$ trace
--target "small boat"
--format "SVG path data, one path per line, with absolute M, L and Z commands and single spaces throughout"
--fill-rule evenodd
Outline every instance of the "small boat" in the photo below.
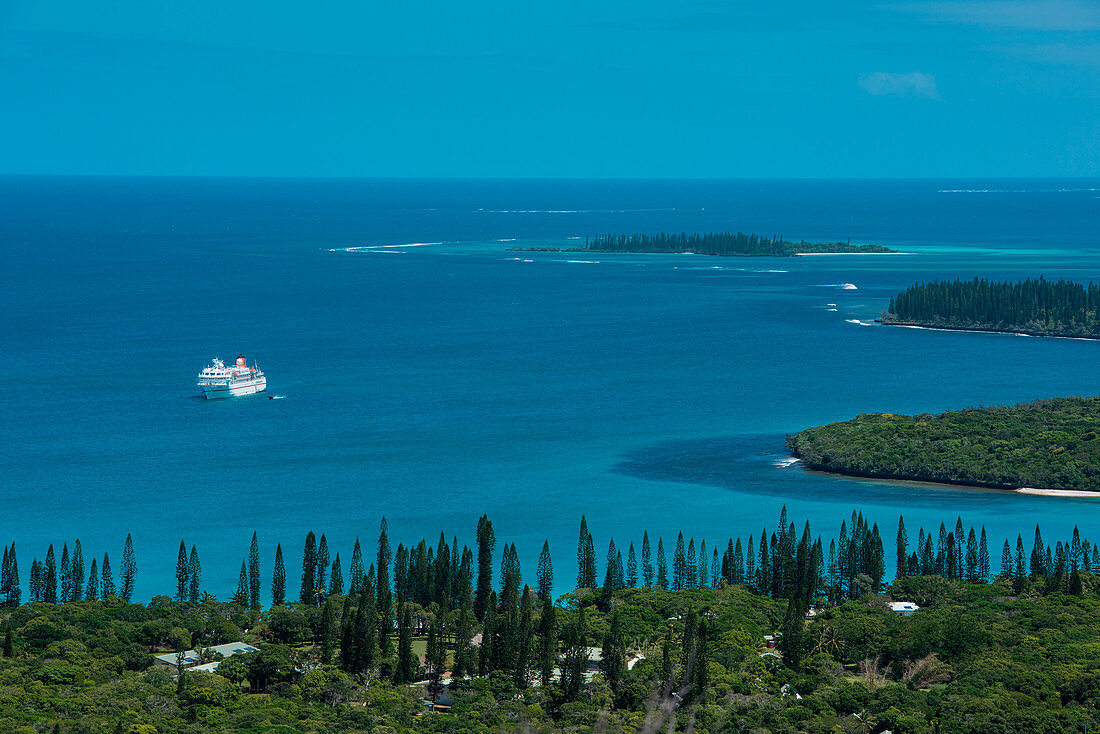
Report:
M 227 367 L 221 359 L 214 358 L 211 364 L 198 374 L 197 385 L 202 391 L 205 398 L 212 399 L 233 397 L 253 394 L 265 391 L 267 386 L 265 374 L 255 366 L 249 366 L 246 358 L 239 354 L 234 365 Z

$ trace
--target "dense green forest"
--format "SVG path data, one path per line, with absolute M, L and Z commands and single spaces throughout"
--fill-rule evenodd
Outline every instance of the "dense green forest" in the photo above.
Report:
M 999 574 L 992 578 L 985 530 L 941 523 L 937 530 L 920 528 L 914 547 L 901 517 L 893 544 L 897 578 L 884 587 L 885 558 L 879 529 L 856 511 L 827 543 L 804 522 L 801 534 L 783 510 L 773 531 L 762 530 L 758 543 L 732 538 L 711 548 L 679 535 L 670 565 L 661 540 L 642 535 L 640 560 L 631 541 L 626 556 L 610 541 L 600 584 L 593 539 L 583 517 L 577 544 L 577 590 L 551 601 L 554 571 L 548 544 L 540 555 L 534 588 L 524 583 L 514 544 L 506 544 L 494 569 L 496 538 L 487 516 L 478 521 L 475 552 L 446 539 L 391 547 L 384 520 L 369 567 L 357 541 L 349 564 L 347 593 L 338 553 L 329 566 L 324 536 L 306 535 L 298 602 L 259 607 L 255 538 L 244 561 L 239 586 L 228 602 L 192 590 L 201 580 L 196 547 L 180 551 L 176 593 L 139 605 L 108 594 L 19 604 L 15 545 L 5 546 L 5 607 L 0 611 L 0 730 L 6 732 L 156 733 L 459 732 L 897 732 L 901 734 L 1083 731 L 1100 723 L 1100 575 L 1100 552 L 1078 532 L 1049 546 L 1036 526 L 1029 557 L 1021 535 L 1004 541 Z M 153 654 L 191 649 L 204 661 L 213 645 L 245 639 L 260 649 L 226 658 L 213 673 L 153 666 Z M 270 583 L 274 602 L 285 590 L 285 567 L 277 564 Z M 890 600 L 919 604 L 911 617 L 891 611 Z M 71 559 L 61 583 L 77 584 Z
M 1006 488 L 1030 487 L 1100 491 L 1100 398 L 1070 397 L 1009 406 L 972 408 L 935 415 L 861 414 L 854 419 L 805 430 L 788 437 L 788 447 L 811 468 L 860 476 L 909 479 Z
M 662 233 L 653 235 L 641 234 L 608 234 L 598 235 L 586 241 L 586 249 L 609 252 L 662 253 L 685 253 L 730 256 L 792 256 L 802 253 L 887 253 L 893 251 L 878 245 L 853 245 L 849 243 L 812 243 L 803 241 L 795 242 L 786 240 L 781 236 L 765 236 L 753 234 L 721 232 L 717 233 L 692 234 L 682 233 L 678 234 Z
M 932 326 L 946 328 L 995 330 L 1044 335 L 1100 337 L 1100 287 L 1091 283 L 1087 286 L 1063 280 L 1051 282 L 1041 278 L 1019 282 L 994 282 L 977 278 L 971 281 L 936 281 L 915 285 L 892 298 L 883 316 L 883 323 Z

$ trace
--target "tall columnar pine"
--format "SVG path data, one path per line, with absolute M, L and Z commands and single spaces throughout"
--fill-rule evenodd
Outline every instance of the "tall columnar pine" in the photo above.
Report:
M 896 538 L 896 562 L 895 560 L 896 577 L 900 578 L 905 577 L 908 558 L 908 548 L 907 550 L 908 539 L 904 522 L 903 516 L 899 515 L 898 528 Z
M 137 566 L 135 554 L 132 539 L 130 534 L 128 534 L 125 542 L 121 570 L 121 579 L 120 592 L 122 600 L 130 602 L 135 590 L 135 581 Z
M 551 593 L 553 585 L 553 569 L 548 539 L 544 541 L 538 562 L 537 575 L 537 593 L 541 599 L 545 599 L 549 597 Z
M 248 559 L 249 597 L 249 607 L 255 610 L 261 608 L 261 583 L 259 549 L 257 533 L 254 531 L 251 541 Z
M 697 566 L 697 587 L 705 588 L 710 586 L 709 571 L 709 560 L 706 548 L 706 543 L 705 539 L 700 542 Z
M 745 583 L 745 577 L 744 556 L 741 539 L 737 538 L 733 549 L 732 572 L 731 584 L 741 584 Z
M 719 556 L 717 547 L 715 547 L 712 553 L 710 583 L 711 588 L 719 588 L 722 579 Z
M 317 566 L 317 551 L 316 536 L 312 530 L 307 533 L 303 552 L 302 571 L 299 598 L 299 603 L 312 605 L 315 601 L 315 586 Z
M 1016 542 L 1013 582 L 1014 593 L 1019 594 L 1027 578 L 1028 572 L 1028 568 L 1025 556 L 1024 546 L 1022 537 L 1019 533 Z
M 592 535 L 588 529 L 585 516 L 582 515 L 578 540 L 577 558 L 578 562 L 577 588 L 597 588 L 597 580 L 596 561 Z
M 1047 572 L 1046 560 L 1044 552 L 1043 535 L 1038 528 L 1038 523 L 1035 526 L 1035 540 L 1032 545 L 1031 566 L 1031 572 L 1032 576 L 1046 576 Z
M 642 542 L 642 577 L 645 589 L 652 588 L 654 579 L 654 573 L 650 543 L 648 536 L 648 532 L 644 530 Z
M 1000 570 L 1000 576 L 1006 579 L 1013 579 L 1014 565 L 1012 553 L 1008 538 L 1006 538 L 1002 548 Z
M 97 564 L 97 560 L 93 557 L 90 564 L 85 598 L 89 601 L 95 601 L 99 599 L 99 574 Z
M 3 605 L 7 607 L 7 598 L 10 588 L 10 560 L 8 546 L 3 546 L 3 553 L 2 564 L 0 564 L 0 597 L 4 597 Z
M 631 588 L 637 587 L 638 577 L 637 560 L 632 540 L 629 545 L 626 567 L 626 585 Z
M 181 539 L 177 556 L 177 560 L 175 572 L 177 587 L 175 595 L 176 602 L 183 602 L 187 601 L 188 589 L 189 570 L 188 563 L 188 555 L 185 541 Z
M 432 600 L 444 609 L 452 609 L 453 590 L 452 569 L 452 548 L 447 544 L 444 533 L 441 531 L 436 551 L 431 580 L 432 592 Z
M 64 603 L 71 601 L 72 589 L 71 565 L 67 543 L 64 543 L 59 570 L 60 590 L 59 602 Z
M 678 591 L 685 588 L 686 566 L 686 553 L 684 540 L 682 532 L 680 532 L 677 541 L 674 553 L 673 568 L 673 590 Z
M 319 541 L 317 552 L 315 572 L 315 593 L 319 592 L 326 593 L 328 588 L 326 583 L 328 570 L 330 561 L 330 552 L 325 534 L 323 533 Z
M 104 599 L 116 596 L 117 592 L 108 553 L 105 552 L 101 567 L 101 593 Z
M 249 591 L 247 571 L 247 559 L 242 559 L 237 588 L 232 599 L 233 603 L 242 607 L 247 607 L 249 602 Z
M 79 539 L 75 539 L 73 553 L 70 565 L 71 585 L 70 600 L 75 601 L 83 600 L 83 592 L 85 569 L 81 544 Z
M 981 531 L 979 546 L 978 571 L 979 580 L 984 583 L 990 578 L 990 561 L 987 536 L 985 528 L 983 524 Z
M 191 548 L 188 560 L 188 601 L 192 603 L 199 603 L 201 594 L 201 565 L 195 544 L 193 544 Z
M 54 549 L 51 543 L 48 548 L 45 560 L 45 579 L 43 601 L 50 604 L 54 604 L 58 603 L 58 583 Z
M 685 561 L 684 576 L 684 584 L 686 588 L 693 588 L 698 585 L 697 576 L 697 559 L 695 542 L 693 536 L 689 542 Z
M 332 564 L 329 585 L 329 594 L 339 596 L 344 594 L 344 586 L 343 575 L 341 567 L 339 552 L 337 552 Z
M 18 607 L 21 602 L 21 594 L 20 581 L 15 543 L 12 542 L 10 549 L 5 549 L 6 564 L 6 577 L 3 583 L 3 593 L 5 605 L 11 607 Z
M 375 601 L 378 620 L 379 656 L 384 659 L 390 658 L 393 653 L 391 637 L 393 624 L 392 596 L 389 571 L 392 558 L 388 535 L 388 524 L 384 516 L 380 522 L 375 571 Z
M 272 580 L 272 606 L 280 606 L 285 603 L 286 593 L 286 578 L 284 561 L 281 549 L 281 544 L 277 544 L 275 555 Z
M 354 594 L 360 592 L 362 588 L 364 570 L 361 546 L 358 536 L 356 537 L 353 549 L 352 559 L 349 568 L 349 593 Z
M 621 572 L 616 578 L 616 560 L 618 553 L 613 539 L 611 539 L 608 549 L 604 582 L 603 587 L 605 595 L 610 595 L 611 592 L 621 588 Z
M 36 558 L 32 560 L 29 577 L 28 588 L 31 603 L 43 602 L 44 584 L 44 566 Z
M 480 622 L 484 620 L 488 607 L 489 598 L 492 590 L 492 555 L 496 541 L 491 522 L 486 515 L 482 515 L 478 522 L 476 533 L 478 570 L 473 608 L 476 619 Z
M 668 580 L 668 573 L 666 557 L 663 543 L 663 539 L 659 537 L 657 547 L 657 585 L 663 589 L 668 589 L 669 585 Z

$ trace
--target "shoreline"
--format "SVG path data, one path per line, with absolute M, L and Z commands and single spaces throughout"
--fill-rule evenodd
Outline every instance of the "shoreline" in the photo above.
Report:
M 1074 498 L 1100 498 L 1100 492 L 1093 492 L 1082 490 L 1071 490 L 1040 488 L 1022 487 L 1011 491 L 1022 494 L 1042 496 L 1054 496 Z
M 890 251 L 888 252 L 812 252 L 792 253 L 792 256 L 800 257 L 811 256 L 844 256 L 848 255 L 869 256 L 885 256 L 912 255 L 912 252 L 896 251 Z
M 777 468 L 786 468 L 800 463 L 807 471 L 840 477 L 878 482 L 916 484 L 930 485 L 930 487 L 955 488 L 959 487 L 998 492 L 1037 496 L 1072 498 L 1100 499 L 1100 491 L 1025 487 L 1011 487 L 971 482 L 934 480 L 914 477 L 904 477 L 848 472 L 833 468 L 826 468 L 813 465 L 792 453 L 790 458 L 795 460 L 787 463 L 777 464 Z
M 1100 341 L 1100 336 L 1074 336 L 1057 334 L 1053 333 L 1006 329 L 997 329 L 974 327 L 960 327 L 934 326 L 905 322 L 893 322 L 879 318 L 874 321 L 885 326 L 947 332 L 964 332 L 1000 335 L 1011 335 L 1040 338 L 1048 338 L 1093 341 Z

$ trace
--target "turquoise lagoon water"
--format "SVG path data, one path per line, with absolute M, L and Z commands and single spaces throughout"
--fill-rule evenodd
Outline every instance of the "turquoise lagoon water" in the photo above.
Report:
M 870 411 L 925 412 L 1070 394 L 1100 395 L 1100 342 L 892 329 L 872 324 L 892 293 L 915 281 L 939 277 L 1065 277 L 1085 281 L 1100 276 L 1100 183 L 1088 181 L 422 181 L 0 178 L 0 415 L 0 541 L 16 541 L 24 583 L 31 558 L 80 537 L 86 557 L 109 551 L 117 572 L 125 533 L 134 535 L 139 565 L 137 598 L 172 592 L 179 539 L 199 547 L 206 588 L 223 599 L 231 594 L 253 530 L 258 531 L 267 578 L 276 542 L 283 544 L 293 591 L 305 531 L 324 532 L 346 568 L 357 535 L 371 553 L 381 515 L 388 517 L 393 544 L 453 534 L 470 544 L 478 516 L 488 512 L 500 541 L 515 541 L 528 578 L 544 539 L 550 540 L 559 591 L 573 584 L 578 521 L 585 513 L 601 554 L 611 537 L 623 550 L 646 530 L 671 546 L 678 530 L 712 546 L 774 526 L 780 507 L 830 538 L 854 508 L 879 523 L 890 557 L 897 517 L 903 513 L 911 533 L 956 518 L 988 530 L 995 566 L 1004 537 L 1029 536 L 1038 520 L 1047 538 L 1067 537 L 1075 523 L 1087 537 L 1100 540 L 1100 501 L 1020 496 L 1005 492 L 845 479 L 783 465 L 785 433 Z M 907 255 L 739 259 L 507 251 L 513 246 L 574 246 L 598 231 L 709 231 L 730 228 L 797 238 L 887 243 Z M 232 358 L 241 351 L 260 363 L 278 400 L 257 397 L 213 402 L 197 399 L 193 375 L 213 357 Z

